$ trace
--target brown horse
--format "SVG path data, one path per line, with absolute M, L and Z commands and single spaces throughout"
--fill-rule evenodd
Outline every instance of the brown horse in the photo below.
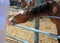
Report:
M 10 18 L 8 22 L 9 22 L 9 24 L 13 25 L 21 23 L 24 23 L 30 19 L 43 16 L 48 16 L 46 15 L 53 16 L 59 16 L 60 18 L 60 7 L 59 0 L 55 0 L 57 1 L 48 1 L 43 3 L 38 6 L 36 6 L 32 8 L 24 9 L 22 10 L 16 15 L 11 18 Z M 56 24 L 58 35 L 60 35 L 60 20 L 59 19 L 55 19 L 51 18 L 51 21 Z M 58 43 L 60 43 L 60 39 L 58 39 Z

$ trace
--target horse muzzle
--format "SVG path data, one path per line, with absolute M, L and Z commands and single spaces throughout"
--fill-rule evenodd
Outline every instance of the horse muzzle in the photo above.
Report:
M 9 22 L 12 24 L 10 25 L 15 25 L 16 23 L 16 21 L 14 17 L 11 17 L 9 20 Z

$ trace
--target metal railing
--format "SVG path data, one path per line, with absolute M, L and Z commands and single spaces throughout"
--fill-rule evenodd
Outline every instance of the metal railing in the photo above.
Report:
M 40 30 L 39 29 L 39 19 L 36 19 L 35 22 L 35 28 L 30 28 L 26 26 L 23 26 L 19 24 L 17 24 L 14 26 L 24 29 L 29 30 L 34 32 L 34 43 L 39 43 L 39 34 L 42 34 L 50 36 L 55 38 L 60 39 L 60 35 L 58 35 L 50 33 Z M 12 35 L 6 35 L 18 41 L 22 41 L 24 43 L 30 43 L 28 41 L 22 40 L 18 38 L 14 37 L 10 36 Z M 51 18 L 60 19 L 60 17 L 54 16 L 46 16 L 44 17 Z

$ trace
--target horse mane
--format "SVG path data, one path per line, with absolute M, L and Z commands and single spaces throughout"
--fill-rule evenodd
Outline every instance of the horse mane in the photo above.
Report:
M 46 2 L 42 3 L 38 6 L 33 7 L 31 10 L 31 15 L 35 16 L 40 13 L 49 12 L 51 8 L 49 7 L 51 7 L 51 3 L 49 2 Z

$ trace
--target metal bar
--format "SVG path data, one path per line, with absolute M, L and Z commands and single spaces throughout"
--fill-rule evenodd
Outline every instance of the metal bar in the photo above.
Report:
M 29 43 L 29 42 L 19 38 L 12 36 L 9 34 L 7 34 L 7 37 L 9 37 L 17 41 L 19 41 L 25 43 Z
M 44 16 L 47 18 L 51 18 L 60 19 L 60 17 L 56 16 Z
M 30 27 L 23 26 L 19 24 L 17 24 L 14 26 L 21 28 L 29 30 L 34 32 L 38 32 L 40 34 L 48 35 L 49 36 L 60 39 L 60 36 L 55 34 L 50 33 L 39 30 L 32 28 L 28 28 Z
M 34 43 L 39 43 L 39 33 L 35 32 L 34 33 Z M 39 30 L 39 19 L 37 17 L 35 20 L 35 28 Z

